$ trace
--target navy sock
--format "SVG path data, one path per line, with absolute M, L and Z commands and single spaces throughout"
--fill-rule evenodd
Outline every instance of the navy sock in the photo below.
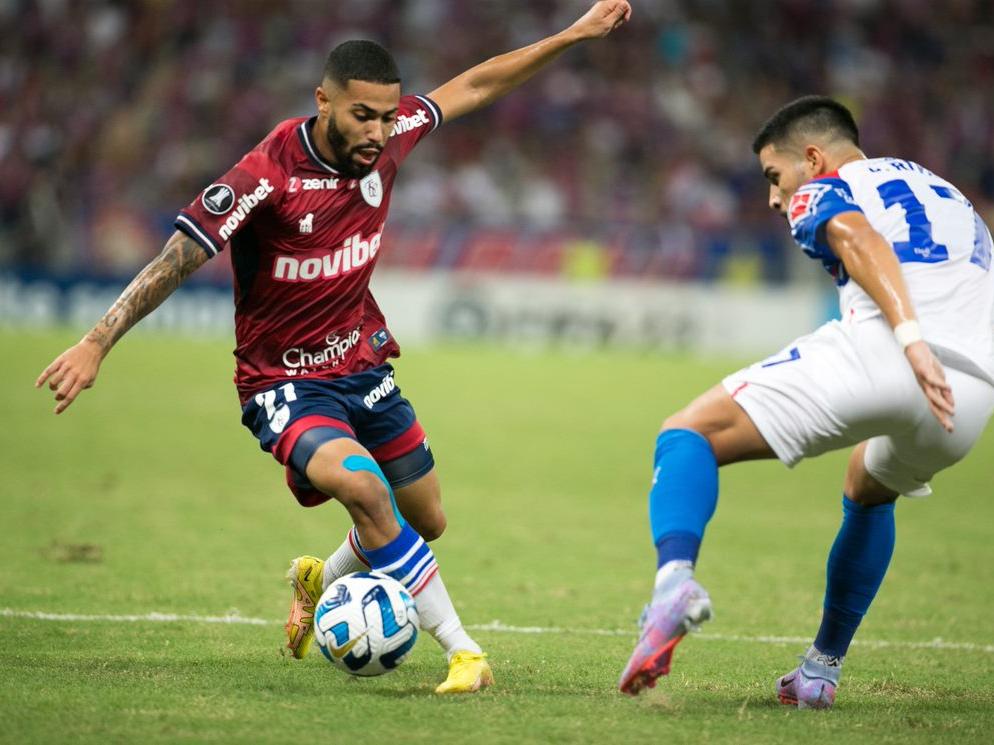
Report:
M 710 442 L 696 431 L 677 429 L 663 431 L 657 438 L 654 479 L 649 496 L 649 514 L 654 543 L 657 549 L 657 568 L 673 560 L 696 562 L 705 527 L 715 510 L 718 496 L 718 467 Z
M 886 573 L 895 546 L 895 532 L 894 503 L 865 507 L 843 495 L 843 521 L 827 560 L 827 580 L 822 621 L 814 645 L 821 654 L 839 657 L 845 656 L 856 630 L 874 598 Z

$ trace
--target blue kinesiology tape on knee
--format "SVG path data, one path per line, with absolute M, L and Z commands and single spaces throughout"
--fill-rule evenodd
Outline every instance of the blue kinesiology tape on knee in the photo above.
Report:
M 896 533 L 893 503 L 865 507 L 843 496 L 843 520 L 828 557 L 826 572 L 826 588 L 822 622 L 814 644 L 820 652 L 836 656 L 844 656 L 859 625 L 878 591 L 888 568 L 894 549 Z
M 687 559 L 693 562 L 706 525 L 715 511 L 718 494 L 718 467 L 711 445 L 705 437 L 691 430 L 665 430 L 657 438 L 654 477 L 649 496 L 649 516 L 654 542 L 660 550 L 660 563 L 673 559 Z
M 405 521 L 398 508 L 393 491 L 386 477 L 376 462 L 370 458 L 360 455 L 350 455 L 344 459 L 343 466 L 348 470 L 353 472 L 364 471 L 372 473 L 382 482 L 388 493 L 396 520 L 403 528 Z

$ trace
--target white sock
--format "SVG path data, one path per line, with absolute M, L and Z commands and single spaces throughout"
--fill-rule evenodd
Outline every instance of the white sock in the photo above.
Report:
M 414 595 L 421 627 L 441 645 L 450 661 L 455 652 L 464 651 L 482 653 L 482 649 L 465 631 L 442 580 L 433 555 L 425 542 L 407 526 L 403 531 L 410 531 L 410 538 L 416 541 L 415 546 L 403 559 L 388 567 L 379 569 L 399 580 L 409 574 L 415 578 L 403 582 Z M 360 555 L 362 548 L 354 527 L 350 531 L 345 542 L 325 563 L 322 578 L 325 588 L 339 576 L 368 568 L 365 562 L 370 557 Z M 419 546 L 424 548 L 424 558 L 420 559 L 417 550 Z M 416 568 L 403 565 L 406 560 L 410 564 L 417 561 Z
M 322 571 L 322 591 L 326 590 L 334 581 L 345 575 L 360 571 L 365 571 L 370 568 L 358 555 L 350 542 L 355 539 L 355 529 L 352 528 L 341 546 L 333 553 L 327 559 L 324 563 Z
M 652 602 L 657 602 L 668 594 L 682 582 L 693 577 L 693 563 L 686 560 L 674 560 L 668 562 L 658 569 L 656 576 Z
M 815 661 L 830 667 L 836 667 L 841 668 L 844 660 L 844 656 L 840 657 L 825 654 L 821 652 L 812 644 L 807 651 L 805 655 L 807 659 Z
M 429 633 L 442 647 L 450 660 L 455 652 L 466 651 L 482 654 L 482 649 L 468 634 L 463 627 L 439 573 L 437 571 L 415 598 L 419 615 L 421 628 Z

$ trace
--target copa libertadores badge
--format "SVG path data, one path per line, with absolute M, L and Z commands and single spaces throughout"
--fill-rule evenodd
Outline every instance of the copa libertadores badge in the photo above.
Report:
M 203 193 L 202 198 L 202 204 L 207 211 L 218 216 L 225 214 L 231 209 L 235 202 L 235 194 L 233 189 L 229 186 L 222 183 L 210 185 Z
M 374 171 L 359 181 L 360 191 L 365 202 L 374 208 L 379 207 L 382 201 L 383 192 L 382 183 L 378 171 Z

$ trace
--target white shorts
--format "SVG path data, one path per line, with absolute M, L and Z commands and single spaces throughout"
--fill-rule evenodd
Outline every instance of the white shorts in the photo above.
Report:
M 733 374 L 723 380 L 724 388 L 745 411 L 780 460 L 790 468 L 802 459 L 869 440 L 864 461 L 870 475 L 885 486 L 907 496 L 928 496 L 931 492 L 928 482 L 934 474 L 962 459 L 981 435 L 994 409 L 994 386 L 981 379 L 946 366 L 945 375 L 952 388 L 955 404 L 954 433 L 947 433 L 931 413 L 928 402 L 884 318 L 878 317 L 857 322 L 833 321 L 789 344 L 782 353 Z

